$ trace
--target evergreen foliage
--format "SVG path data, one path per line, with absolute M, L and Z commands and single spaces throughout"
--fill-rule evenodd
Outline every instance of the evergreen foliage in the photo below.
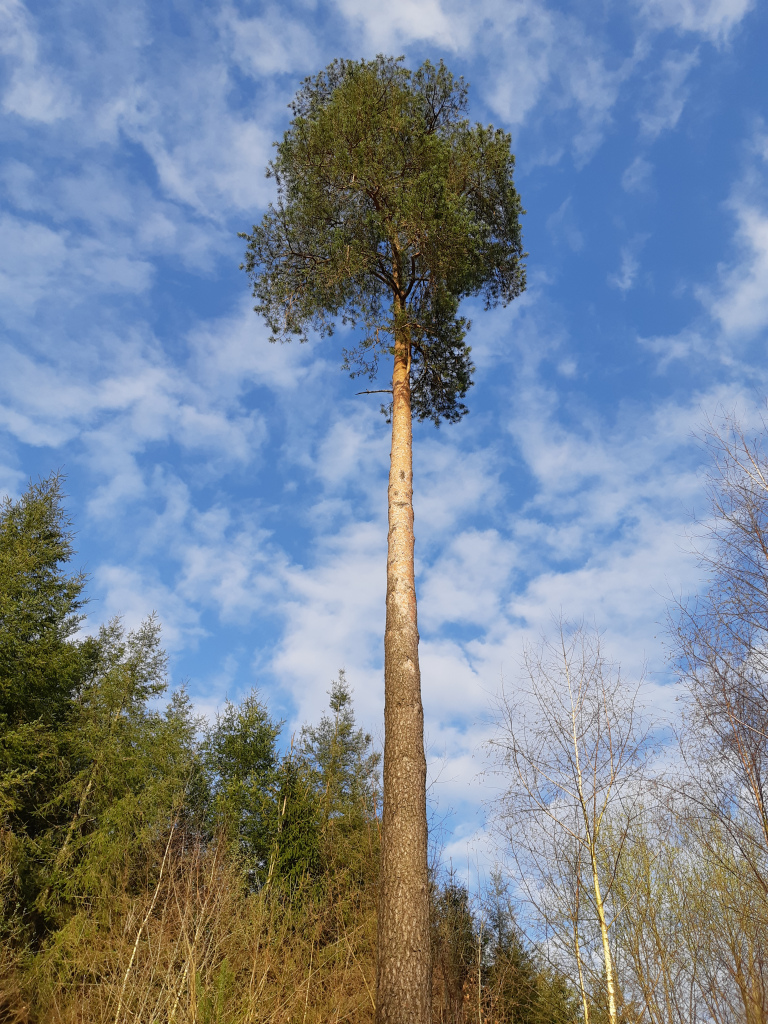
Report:
M 568 1024 L 580 1017 L 579 1003 L 568 981 L 544 962 L 542 957 L 525 943 L 513 906 L 499 875 L 494 875 L 490 888 L 473 909 L 468 891 L 451 870 L 442 885 L 435 887 L 432 902 L 432 931 L 434 1004 L 442 1019 L 455 1024 L 480 1020 L 492 1020 L 501 1024 Z
M 32 485 L 17 503 L 6 499 L 0 520 L 0 657 L 2 667 L 0 761 L 0 1020 L 28 1020 L 26 1006 L 38 1007 L 40 1018 L 71 1022 L 145 1020 L 150 1006 L 156 1020 L 246 1021 L 257 1011 L 280 1021 L 331 1019 L 343 1004 L 350 1019 L 371 1020 L 380 839 L 379 754 L 355 717 L 351 688 L 342 669 L 330 689 L 328 707 L 316 725 L 305 725 L 296 744 L 279 749 L 280 728 L 256 690 L 237 703 L 228 701 L 210 727 L 196 718 L 183 688 L 168 694 L 167 660 L 154 614 L 133 631 L 114 618 L 91 636 L 82 636 L 85 576 L 71 570 L 72 533 L 62 502 L 60 477 Z M 460 1024 L 475 1018 L 468 1009 L 481 981 L 481 1010 L 499 1021 L 559 1021 L 557 999 L 568 1000 L 566 983 L 546 974 L 497 915 L 492 929 L 473 913 L 467 890 L 451 878 L 433 891 L 435 1010 L 440 1020 Z M 522 990 L 538 993 L 528 1003 L 553 1007 L 550 1018 L 526 1011 Z
M 276 885 L 294 894 L 303 883 L 317 880 L 322 873 L 321 839 L 321 814 L 316 775 L 302 758 L 291 751 L 282 759 L 278 773 L 276 799 L 276 832 L 273 847 L 270 875 Z
M 95 671 L 77 697 L 71 727 L 66 734 L 69 779 L 48 804 L 66 811 L 66 825 L 51 834 L 53 866 L 48 889 L 74 901 L 107 896 L 117 882 L 135 884 L 146 850 L 181 816 L 198 777 L 196 733 L 198 726 L 185 691 L 176 691 L 163 712 L 153 704 L 167 692 L 166 663 L 157 618 L 151 616 L 136 630 L 127 632 L 118 618 L 101 627 L 96 638 L 98 653 Z
M 382 353 L 394 354 L 394 335 L 403 329 L 409 334 L 412 411 L 418 419 L 457 421 L 467 410 L 462 401 L 470 386 L 473 368 L 465 336 L 470 323 L 458 313 L 461 298 L 481 294 L 487 307 L 512 300 L 526 288 L 519 217 L 523 211 L 513 183 L 514 160 L 508 134 L 491 126 L 471 125 L 466 117 L 467 86 L 442 64 L 425 63 L 412 73 L 397 59 L 380 55 L 371 61 L 336 60 L 317 76 L 305 80 L 292 105 L 293 118 L 267 171 L 277 184 L 278 198 L 249 236 L 243 267 L 252 281 L 257 311 L 266 318 L 274 340 L 307 339 L 309 330 L 330 336 L 339 322 L 361 328 L 364 335 L 355 349 L 346 353 L 345 367 L 355 376 L 361 373 L 374 379 Z
M 487 920 L 486 930 L 487 984 L 494 1001 L 495 1020 L 517 1024 L 553 1024 L 578 1020 L 581 1012 L 576 993 L 563 975 L 552 968 L 526 943 L 501 876 L 495 872 L 483 910 Z
M 72 698 L 81 685 L 90 665 L 93 647 L 73 640 L 82 620 L 83 592 L 86 580 L 83 572 L 67 572 L 66 566 L 73 554 L 71 525 L 62 507 L 62 477 L 54 475 L 31 486 L 17 503 L 6 495 L 0 505 L 0 727 L 2 731 L 23 729 L 35 722 L 44 728 L 59 724 L 70 712 Z
M 207 737 L 202 752 L 211 796 L 207 814 L 210 834 L 220 832 L 236 845 L 238 854 L 246 865 L 253 884 L 262 885 L 269 874 L 270 862 L 277 829 L 278 816 L 276 806 L 278 783 L 279 756 L 276 743 L 281 724 L 273 722 L 265 705 L 253 690 L 238 706 L 228 700 Z
M 332 714 L 324 713 L 318 726 L 305 725 L 301 732 L 301 753 L 319 776 L 324 823 L 335 821 L 351 821 L 375 814 L 378 791 L 378 771 L 381 759 L 379 752 L 372 750 L 372 736 L 356 725 L 351 689 L 346 680 L 345 670 L 341 669 L 329 692 L 329 707 Z
M 17 503 L 5 496 L 0 507 L 0 822 L 6 831 L 3 887 L 6 912 L 0 921 L 0 930 L 13 930 L 22 916 L 24 927 L 35 926 L 39 916 L 35 903 L 45 886 L 46 868 L 50 868 L 51 837 L 66 820 L 66 811 L 50 803 L 68 782 L 68 740 L 74 724 L 77 696 L 94 669 L 98 651 L 94 642 L 74 639 L 82 618 L 84 573 L 68 571 L 67 563 L 73 554 L 71 526 L 62 507 L 62 479 L 55 475 L 30 487 Z
M 1 880 L 5 912 L 1 929 L 40 941 L 88 901 L 107 896 L 115 887 L 136 884 L 144 852 L 175 820 L 196 777 L 196 722 L 185 694 L 177 691 L 164 713 L 152 705 L 168 688 L 158 622 L 152 615 L 135 631 L 127 632 L 117 618 L 101 628 L 95 637 L 77 637 L 82 621 L 84 575 L 67 568 L 73 553 L 71 526 L 62 505 L 61 478 L 55 475 L 30 487 L 17 503 L 5 498 L 0 515 L 0 822 L 5 837 Z
M 464 1004 L 473 975 L 476 971 L 478 962 L 478 937 L 466 887 L 457 882 L 452 870 L 445 883 L 432 894 L 432 938 L 433 974 L 437 975 L 439 990 L 436 994 L 435 1003 L 444 1007 L 448 1020 L 461 1020 L 464 1015 Z
M 353 377 L 364 373 L 374 380 L 382 353 L 392 356 L 391 401 L 384 409 L 392 424 L 385 644 L 385 741 L 376 1013 L 378 1024 L 428 1024 L 430 1011 L 426 780 L 413 557 L 412 419 L 456 422 L 467 410 L 462 401 L 472 383 L 473 368 L 465 336 L 470 323 L 458 313 L 462 299 L 482 294 L 487 307 L 508 303 L 525 289 L 519 198 L 513 183 L 514 158 L 507 133 L 466 119 L 466 86 L 443 66 L 427 62 L 412 73 L 397 59 L 380 55 L 369 61 L 335 60 L 321 74 L 305 79 L 292 105 L 293 118 L 267 171 L 277 184 L 278 198 L 249 236 L 243 267 L 251 278 L 256 307 L 271 329 L 271 340 L 307 339 L 309 330 L 329 336 L 339 323 L 360 329 L 358 346 L 345 353 L 344 365 Z
M 378 845 L 377 808 L 380 804 L 379 791 L 379 769 L 382 755 L 372 747 L 372 737 L 357 725 L 353 706 L 352 691 L 341 668 L 329 692 L 329 712 L 325 712 L 317 726 L 307 725 L 302 728 L 300 740 L 300 753 L 306 764 L 315 773 L 321 825 L 322 855 L 324 870 L 336 876 L 341 872 L 352 872 L 358 880 L 376 873 L 378 866 Z

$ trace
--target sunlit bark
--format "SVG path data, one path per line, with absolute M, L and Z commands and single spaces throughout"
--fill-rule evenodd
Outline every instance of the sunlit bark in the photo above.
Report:
M 427 857 L 426 777 L 418 646 L 417 610 L 414 571 L 414 552 L 412 460 L 412 423 L 410 393 L 410 350 L 407 330 L 399 330 L 397 336 L 393 375 L 392 440 L 388 495 L 388 547 L 385 646 L 385 726 L 382 867 L 379 909 L 376 1019 L 379 1024 L 426 1024 L 430 1018 L 431 981 Z M 397 299 L 394 312 L 400 312 Z

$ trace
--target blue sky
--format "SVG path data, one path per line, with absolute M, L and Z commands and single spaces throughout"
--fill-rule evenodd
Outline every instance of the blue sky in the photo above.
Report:
M 90 585 L 92 625 L 119 612 L 131 626 L 155 608 L 163 621 L 174 681 L 184 680 L 204 712 L 258 684 L 289 730 L 318 717 L 336 669 L 345 666 L 362 720 L 381 733 L 388 431 L 377 405 L 339 370 L 344 335 L 303 346 L 271 346 L 252 308 L 237 231 L 250 229 L 273 194 L 263 172 L 299 81 L 335 58 L 404 53 L 408 67 L 440 58 L 470 82 L 470 115 L 512 131 L 529 257 L 529 290 L 506 310 L 469 309 L 477 374 L 468 417 L 457 426 L 415 428 L 415 500 L 423 688 L 435 797 L 454 812 L 447 853 L 461 857 L 480 821 L 478 771 L 491 693 L 517 673 L 522 643 L 551 628 L 553 614 L 597 622 L 630 677 L 648 663 L 647 698 L 661 710 L 672 707 L 662 636 L 667 595 L 695 590 L 699 572 L 689 550 L 690 512 L 703 507 L 702 457 L 694 433 L 722 408 L 757 423 L 768 377 L 768 10 L 756 0 L 631 0 L 605 3 L 478 0 L 472 5 L 430 0 L 205 3 L 0 0 L 0 345 L 0 490 L 18 495 L 29 479 L 62 467 Z

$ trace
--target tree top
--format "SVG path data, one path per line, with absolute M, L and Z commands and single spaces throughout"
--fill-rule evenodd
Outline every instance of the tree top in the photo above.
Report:
M 243 267 L 252 279 L 257 311 L 268 321 L 272 340 L 307 339 L 309 330 L 329 336 L 339 323 L 363 330 L 358 346 L 345 352 L 345 369 L 374 378 L 381 353 L 393 353 L 397 335 L 407 345 L 410 358 L 413 412 L 419 419 L 457 420 L 466 410 L 461 402 L 472 382 L 470 350 L 464 339 L 470 324 L 458 312 L 461 299 L 482 294 L 487 308 L 509 302 L 526 288 L 519 216 L 524 212 L 513 183 L 514 158 L 509 134 L 492 126 L 471 125 L 466 116 L 467 86 L 442 64 L 425 63 L 413 73 L 399 59 L 380 55 L 371 61 L 338 60 L 303 82 L 291 106 L 293 117 L 266 172 L 277 183 L 277 199 L 250 235 Z

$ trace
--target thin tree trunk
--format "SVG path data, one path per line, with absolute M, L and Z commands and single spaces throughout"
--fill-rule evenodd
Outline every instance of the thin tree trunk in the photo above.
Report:
M 608 934 L 608 929 L 600 886 L 595 852 L 593 847 L 591 853 L 593 884 L 596 906 L 601 934 L 603 949 L 610 1024 L 617 1024 L 618 1019 L 614 973 Z
M 561 632 L 561 640 L 570 698 L 572 731 L 571 737 L 574 749 L 574 761 L 576 772 L 577 791 L 585 827 L 591 863 L 593 889 L 602 939 L 610 1024 L 617 1024 L 617 1013 L 614 974 L 603 902 L 600 886 L 596 854 L 596 848 L 603 811 L 593 815 L 591 822 L 584 793 L 577 723 L 577 715 L 570 669 L 564 646 L 564 637 Z M 581 697 L 581 682 L 577 696 Z M 611 762 L 613 766 L 613 754 Z
M 574 946 L 584 1018 L 584 1024 L 590 1024 L 589 1004 L 583 970 L 582 957 L 578 935 L 578 931 L 580 904 L 580 892 L 581 880 L 580 876 L 581 866 L 581 854 L 579 850 L 578 855 L 576 883 L 576 913 L 573 921 L 574 933 Z
M 377 1024 L 430 1024 L 431 980 L 427 855 L 426 768 L 423 739 L 423 710 L 421 700 L 414 565 L 414 546 L 412 489 L 412 428 L 410 386 L 410 346 L 406 330 L 397 328 L 393 377 L 392 442 L 388 497 L 389 518 L 385 645 L 385 721 L 383 835 L 379 906 L 376 1017 Z

